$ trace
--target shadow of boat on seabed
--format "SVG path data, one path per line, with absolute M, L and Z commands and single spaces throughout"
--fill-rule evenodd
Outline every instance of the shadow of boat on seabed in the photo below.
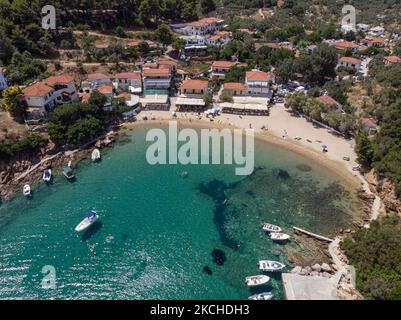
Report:
M 103 227 L 103 223 L 99 221 L 95 221 L 87 230 L 85 230 L 81 237 L 81 241 L 84 242 L 85 242 L 91 238 L 94 235 Z

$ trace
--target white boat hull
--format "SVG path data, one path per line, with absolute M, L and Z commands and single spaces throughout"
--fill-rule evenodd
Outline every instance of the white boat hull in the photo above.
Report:
M 275 261 L 266 260 L 263 260 L 259 261 L 259 268 L 261 271 L 270 272 L 281 271 L 284 267 L 285 269 L 285 265 L 279 262 Z
M 83 220 L 76 226 L 75 231 L 77 232 L 81 232 L 87 229 L 100 218 L 99 217 L 97 214 L 93 219 L 86 218 Z
M 26 196 L 30 196 L 31 194 L 31 189 L 29 185 L 25 185 L 23 188 L 23 195 Z
M 258 275 L 256 276 L 250 276 L 245 278 L 245 284 L 246 282 L 247 286 L 252 287 L 263 285 L 267 283 L 270 279 L 271 278 L 265 275 Z
M 249 297 L 248 300 L 271 300 L 273 297 L 273 293 L 269 292 L 263 292 L 265 293 L 256 294 Z
M 262 225 L 262 229 L 267 232 L 280 232 L 283 230 L 278 226 L 267 223 L 263 223 Z
M 271 232 L 270 237 L 273 241 L 286 241 L 290 239 L 290 235 L 282 233 L 272 233 Z
M 91 157 L 92 161 L 96 161 L 100 159 L 101 157 L 99 149 L 94 149 L 92 152 Z

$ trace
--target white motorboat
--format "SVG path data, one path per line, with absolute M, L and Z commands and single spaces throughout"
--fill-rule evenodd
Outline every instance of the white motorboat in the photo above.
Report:
M 273 297 L 273 293 L 271 292 L 264 292 L 262 293 L 256 294 L 249 297 L 248 300 L 271 300 Z
M 43 180 L 46 182 L 50 182 L 52 178 L 52 173 L 51 169 L 46 169 L 43 173 Z
M 29 185 L 27 184 L 28 185 L 24 185 L 23 190 L 23 195 L 26 196 L 30 196 L 31 194 L 31 189 Z
M 92 152 L 91 157 L 92 161 L 96 161 L 100 160 L 101 156 L 99 149 L 95 148 Z
M 87 229 L 94 223 L 99 219 L 99 217 L 95 211 L 91 211 L 84 214 L 86 215 L 85 219 L 80 222 L 76 227 L 75 230 L 76 232 L 80 232 L 85 230 Z
M 272 272 L 277 271 L 281 271 L 285 266 L 283 263 L 275 261 L 266 260 L 262 260 L 260 261 L 259 262 L 259 269 L 262 271 Z
M 285 241 L 290 239 L 290 235 L 283 233 L 275 232 L 277 233 L 272 233 L 270 234 L 270 238 L 275 241 Z
M 266 284 L 270 279 L 271 278 L 265 275 L 257 275 L 255 276 L 249 276 L 245 278 L 245 283 L 250 287 L 262 285 Z
M 280 232 L 283 230 L 280 227 L 272 224 L 267 223 L 263 223 L 262 225 L 262 229 L 267 232 Z

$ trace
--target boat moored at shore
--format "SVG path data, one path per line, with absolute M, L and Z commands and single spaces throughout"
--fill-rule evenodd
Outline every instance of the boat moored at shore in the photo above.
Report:
M 23 195 L 26 196 L 31 196 L 31 189 L 29 185 L 27 183 L 25 186 L 24 184 L 23 191 Z
M 73 180 L 75 178 L 75 174 L 74 176 L 72 168 L 68 165 L 66 166 L 64 166 L 63 171 L 63 175 L 69 180 Z
M 95 162 L 100 160 L 101 159 L 101 155 L 99 149 L 95 148 L 92 152 L 91 157 L 92 161 Z
M 282 231 L 282 229 L 278 226 L 272 224 L 266 223 L 262 223 L 262 229 L 267 232 L 275 232 L 277 233 Z
M 283 263 L 275 261 L 267 260 L 263 260 L 259 261 L 259 269 L 262 271 L 268 272 L 281 271 L 285 266 Z
M 271 278 L 265 275 L 257 275 L 255 276 L 249 276 L 245 278 L 245 283 L 250 287 L 258 286 L 266 284 L 270 279 Z
M 271 300 L 273 297 L 273 293 L 271 292 L 264 292 L 262 293 L 256 294 L 249 297 L 248 296 L 248 300 Z
M 42 178 L 44 182 L 45 181 L 47 183 L 51 181 L 52 177 L 52 171 L 51 169 L 48 169 L 44 170 Z
M 280 233 L 276 232 L 278 233 L 272 233 L 270 234 L 270 238 L 274 241 L 286 241 L 290 239 L 290 235 L 284 233 Z

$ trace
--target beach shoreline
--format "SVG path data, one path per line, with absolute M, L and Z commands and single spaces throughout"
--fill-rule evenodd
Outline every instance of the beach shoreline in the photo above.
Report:
M 89 143 L 74 150 L 63 152 L 57 157 L 54 165 L 58 167 L 63 163 L 71 159 L 78 161 L 86 157 L 96 143 L 98 143 L 109 135 L 118 134 L 120 130 L 129 130 L 139 126 L 144 126 L 167 125 L 169 121 L 177 121 L 180 126 L 191 128 L 207 128 L 228 129 L 232 130 L 237 129 L 249 129 L 250 123 L 254 131 L 254 137 L 258 140 L 297 154 L 321 166 L 340 178 L 341 182 L 347 186 L 355 190 L 361 190 L 364 180 L 360 173 L 353 172 L 350 163 L 342 162 L 337 159 L 332 157 L 330 153 L 324 153 L 316 148 L 312 148 L 310 145 L 291 139 L 289 135 L 285 137 L 279 135 L 277 130 L 272 129 L 268 131 L 260 129 L 261 123 L 272 122 L 271 116 L 265 117 L 241 117 L 237 115 L 223 114 L 217 117 L 213 122 L 204 116 L 199 120 L 196 114 L 178 113 L 176 118 L 172 118 L 170 111 L 143 111 L 137 117 L 135 121 L 121 123 L 116 127 L 111 128 L 105 135 L 96 139 Z M 29 175 L 22 171 L 19 176 L 25 175 L 25 179 L 12 180 L 6 185 L 2 185 L 2 193 L 7 195 L 4 199 L 9 200 L 16 189 L 26 183 L 34 183 L 40 179 L 42 173 L 37 171 L 43 167 L 41 165 L 36 164 L 29 169 Z M 352 160 L 356 157 L 352 150 L 349 150 Z M 345 140 L 338 137 L 332 137 L 338 141 Z M 30 170 L 36 166 L 36 170 Z M 306 125 L 313 127 L 310 123 Z M 146 116 L 147 120 L 142 119 Z M 269 123 L 269 127 L 273 126 Z

